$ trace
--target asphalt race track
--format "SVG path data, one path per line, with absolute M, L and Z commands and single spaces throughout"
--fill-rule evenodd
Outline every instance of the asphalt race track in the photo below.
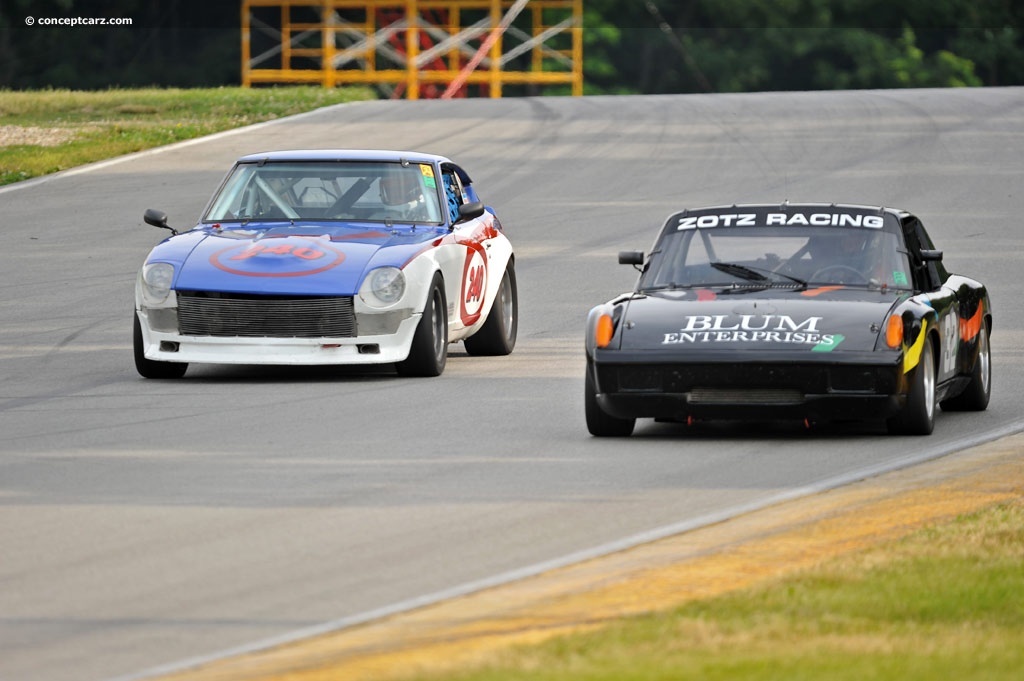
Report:
M 1024 241 L 1024 88 L 360 103 L 347 105 L 0 189 L 3 242 L 0 271 L 0 677 L 6 681 L 103 681 L 128 678 L 449 595 L 901 466 L 1024 429 L 1024 314 L 1019 299 Z M 808 431 L 797 425 L 688 428 L 642 421 L 630 440 L 593 440 L 583 424 L 583 324 L 589 307 L 633 286 L 635 272 L 616 263 L 617 250 L 649 248 L 664 217 L 683 206 L 786 200 L 883 204 L 917 212 L 946 256 L 948 269 L 984 280 L 992 293 L 994 390 L 990 409 L 981 414 L 940 414 L 932 437 L 891 437 L 880 428 L 834 427 Z M 416 149 L 450 156 L 468 168 L 484 201 L 496 208 L 516 248 L 521 314 L 518 347 L 508 358 L 471 358 L 454 345 L 445 375 L 437 379 L 401 379 L 382 371 L 193 366 L 181 381 L 146 381 L 135 374 L 131 349 L 133 279 L 149 248 L 166 234 L 141 222 L 145 208 L 165 209 L 173 227 L 190 228 L 234 157 L 265 149 L 335 147 Z

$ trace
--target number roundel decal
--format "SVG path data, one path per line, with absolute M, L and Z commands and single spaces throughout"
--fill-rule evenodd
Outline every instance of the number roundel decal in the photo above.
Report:
M 295 277 L 317 274 L 337 266 L 344 261 L 346 255 L 322 240 L 303 237 L 287 237 L 266 240 L 258 243 L 246 242 L 216 251 L 210 258 L 210 263 L 215 267 L 231 274 L 254 277 Z
M 468 326 L 474 323 L 479 319 L 483 306 L 487 285 L 487 265 L 483 250 L 478 244 L 473 244 L 468 251 L 464 268 L 460 307 L 460 314 L 463 324 Z

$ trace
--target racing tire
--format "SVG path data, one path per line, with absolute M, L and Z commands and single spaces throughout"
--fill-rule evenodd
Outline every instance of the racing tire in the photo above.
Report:
M 935 412 L 937 407 L 936 396 L 936 374 L 932 343 L 926 340 L 921 355 L 918 365 L 913 374 L 911 387 L 903 410 L 887 422 L 890 433 L 910 435 L 928 435 L 933 432 Z
M 961 393 L 952 398 L 942 401 L 940 405 L 944 411 L 982 411 L 986 409 L 990 401 L 991 389 L 991 369 L 990 342 L 987 328 L 983 327 L 979 334 L 979 348 L 974 367 L 970 376 L 970 382 Z
M 627 437 L 631 435 L 635 427 L 636 419 L 623 419 L 610 415 L 603 411 L 597 401 L 597 389 L 592 375 L 594 370 L 588 361 L 585 382 L 585 413 L 587 428 L 591 435 L 598 437 Z
M 408 357 L 395 365 L 400 376 L 435 377 L 442 374 L 446 365 L 448 341 L 448 324 L 446 303 L 442 279 L 439 274 L 435 274 L 431 285 L 426 304 L 415 332 Z
M 501 356 L 510 354 L 513 350 L 516 342 L 518 325 L 518 301 L 517 284 L 513 265 L 511 261 L 506 268 L 498 288 L 497 296 L 492 305 L 485 322 L 477 332 L 464 340 L 464 347 L 469 355 L 478 356 Z
M 184 376 L 188 367 L 188 363 L 156 361 L 147 359 L 144 355 L 144 344 L 140 322 L 137 315 L 133 315 L 134 319 L 133 330 L 133 348 L 135 365 L 138 372 L 142 377 L 149 379 L 177 379 Z

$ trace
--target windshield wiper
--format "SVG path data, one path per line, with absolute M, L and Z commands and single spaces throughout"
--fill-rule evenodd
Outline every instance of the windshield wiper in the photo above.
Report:
M 710 262 L 711 267 L 723 272 L 734 275 L 746 280 L 770 285 L 770 281 L 768 277 L 760 273 L 763 272 L 785 278 L 793 282 L 803 289 L 809 285 L 806 281 L 790 275 L 767 269 L 756 268 L 735 263 L 717 262 Z
M 755 281 L 760 282 L 767 281 L 768 278 L 762 274 L 746 266 L 734 263 L 718 262 L 711 262 L 710 265 L 717 270 L 736 276 L 749 281 Z
M 638 292 L 644 292 L 668 290 L 676 290 L 693 288 L 695 286 L 691 284 L 683 284 L 672 282 L 671 283 L 651 286 L 646 286 L 638 289 Z

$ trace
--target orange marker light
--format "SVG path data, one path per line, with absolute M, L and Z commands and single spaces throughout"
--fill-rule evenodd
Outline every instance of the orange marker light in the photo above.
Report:
M 611 342 L 614 331 L 613 322 L 611 316 L 607 314 L 603 314 L 598 317 L 595 329 L 595 340 L 597 347 L 604 348 L 608 346 Z
M 886 334 L 886 343 L 888 347 L 895 349 L 899 348 L 902 342 L 904 335 L 904 327 L 902 317 L 897 315 L 891 315 L 887 321 Z

